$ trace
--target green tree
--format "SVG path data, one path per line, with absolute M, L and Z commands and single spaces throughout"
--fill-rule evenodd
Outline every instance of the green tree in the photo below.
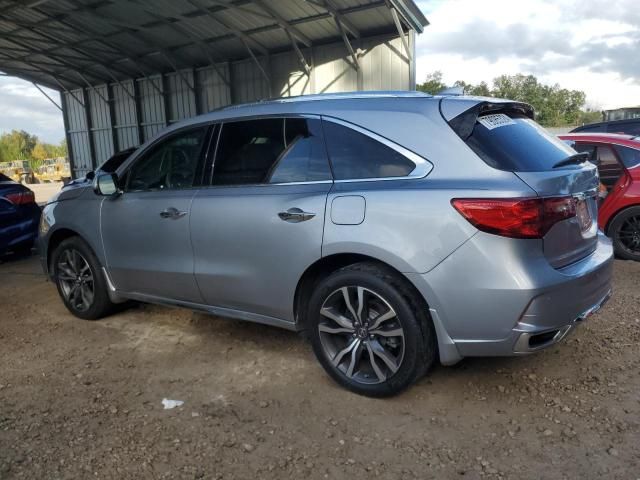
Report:
M 562 89 L 559 85 L 547 85 L 539 82 L 535 76 L 518 74 L 516 75 L 502 75 L 493 79 L 491 87 L 485 82 L 475 85 L 459 80 L 453 85 L 463 87 L 465 94 L 480 96 L 489 96 L 501 98 L 506 98 L 527 103 L 534 107 L 536 114 L 536 119 L 542 126 L 570 126 L 600 120 L 593 112 L 584 110 L 586 97 L 584 92 L 577 90 Z M 418 86 L 419 90 L 435 93 L 447 87 L 442 81 L 442 74 L 439 70 L 428 75 L 426 82 Z
M 0 149 L 2 152 L 3 157 L 6 161 L 19 160 L 29 160 L 32 156 L 32 152 L 37 142 L 37 137 L 22 130 L 12 130 L 10 133 L 6 133 L 0 136 Z
M 463 81 L 459 80 L 454 83 L 454 86 L 463 87 L 464 92 L 466 95 L 481 96 L 490 96 L 491 92 L 489 87 L 486 82 L 482 82 L 477 85 L 470 84 Z
M 38 142 L 35 146 L 32 152 L 32 157 L 36 160 L 42 161 L 46 159 L 51 157 L 50 152 L 51 150 L 49 145 Z
M 425 82 L 416 86 L 416 90 L 431 94 L 435 94 L 448 87 L 442 80 L 442 72 L 436 71 L 427 75 Z

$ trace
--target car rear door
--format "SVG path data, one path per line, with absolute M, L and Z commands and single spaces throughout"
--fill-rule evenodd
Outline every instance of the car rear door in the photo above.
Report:
M 123 292 L 197 303 L 202 302 L 193 273 L 194 265 L 189 226 L 192 200 L 201 180 L 205 154 L 210 138 L 210 126 L 200 126 L 181 130 L 161 140 L 137 157 L 124 175 L 122 181 L 123 193 L 118 196 L 104 198 L 101 207 L 101 232 L 108 270 L 115 287 Z
M 320 119 L 307 117 L 271 118 L 224 122 L 218 139 L 211 185 L 200 190 L 193 201 L 191 217 L 191 235 L 195 258 L 195 277 L 206 304 L 261 315 L 252 319 L 268 323 L 294 322 L 293 308 L 296 286 L 305 269 L 321 257 L 321 252 L 326 200 L 332 181 L 324 144 Z

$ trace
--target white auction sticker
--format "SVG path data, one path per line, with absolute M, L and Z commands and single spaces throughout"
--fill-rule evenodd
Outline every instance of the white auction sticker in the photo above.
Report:
M 501 113 L 497 114 L 492 114 L 484 116 L 478 118 L 478 122 L 490 130 L 500 127 L 510 125 L 514 125 L 515 123 L 510 117 L 504 114 Z

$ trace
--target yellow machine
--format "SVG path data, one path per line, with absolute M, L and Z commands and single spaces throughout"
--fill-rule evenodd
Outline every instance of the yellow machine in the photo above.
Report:
M 66 158 L 60 156 L 59 158 L 47 159 L 43 161 L 41 166 L 38 167 L 34 173 L 37 182 L 42 183 L 56 182 L 68 180 L 71 176 L 69 163 Z
M 22 183 L 33 183 L 33 172 L 29 165 L 29 162 L 25 160 L 15 160 L 17 161 L 4 162 L 0 162 L 0 173 L 2 173 L 13 180 Z

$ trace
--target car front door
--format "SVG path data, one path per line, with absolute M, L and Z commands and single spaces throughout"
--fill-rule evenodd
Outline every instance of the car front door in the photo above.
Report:
M 189 227 L 191 203 L 201 179 L 203 166 L 210 134 L 210 126 L 200 126 L 179 131 L 157 142 L 135 159 L 124 175 L 122 181 L 123 193 L 118 196 L 104 198 L 101 208 L 101 232 L 109 274 L 117 290 L 129 293 L 198 303 L 202 301 L 194 277 L 194 264 Z
M 194 199 L 192 207 L 191 227 L 197 283 L 207 304 L 262 316 L 255 321 L 294 322 L 293 308 L 296 285 L 307 267 L 321 257 L 323 227 L 327 195 L 333 183 L 324 145 L 320 118 L 294 118 L 272 118 L 227 122 L 222 126 L 217 145 L 211 185 L 200 190 Z

